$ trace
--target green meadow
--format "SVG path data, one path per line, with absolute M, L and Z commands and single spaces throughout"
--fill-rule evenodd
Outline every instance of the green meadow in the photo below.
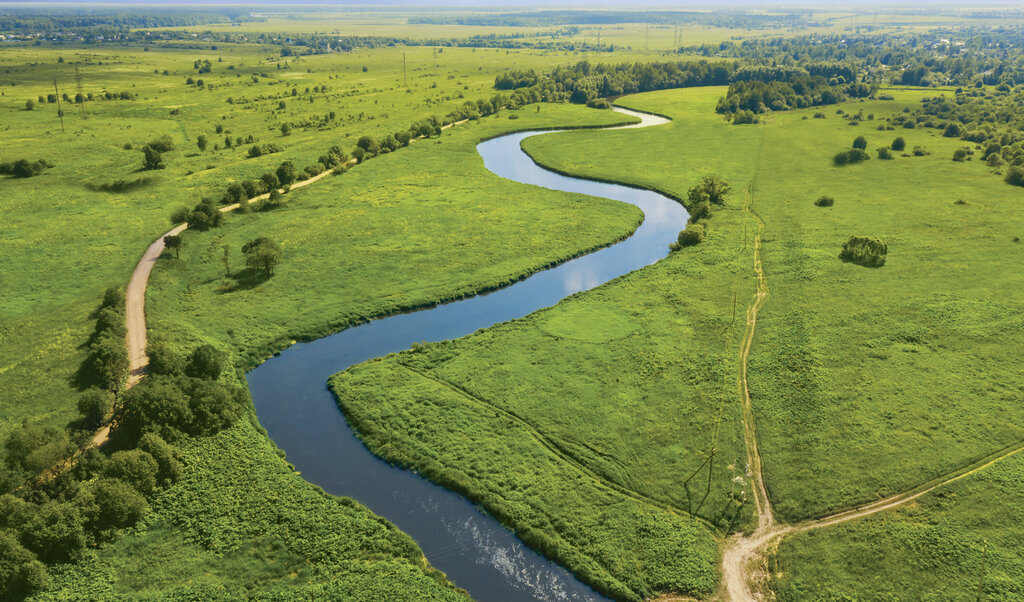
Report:
M 594 550 L 587 514 L 600 516 L 600 501 L 589 510 L 554 486 L 572 469 L 620 491 L 686 512 L 688 499 L 680 485 L 706 458 L 713 432 L 720 462 L 712 475 L 711 502 L 696 513 L 707 519 L 737 490 L 731 479 L 743 475 L 744 452 L 740 429 L 735 365 L 743 308 L 753 291 L 750 244 L 756 223 L 740 207 L 749 184 L 753 209 L 767 222 L 763 254 L 771 295 L 761 315 L 750 361 L 750 387 L 767 485 L 780 519 L 795 520 L 829 513 L 915 487 L 1022 439 L 1012 399 L 1020 393 L 1020 309 L 1011 291 L 1020 289 L 1021 229 L 1017 193 L 980 161 L 956 163 L 950 159 L 963 142 L 929 129 L 877 130 L 886 117 L 916 103 L 922 91 L 896 92 L 896 100 L 849 103 L 825 110 L 825 119 L 812 118 L 813 110 L 773 113 L 767 125 L 729 126 L 710 110 L 723 88 L 645 93 L 620 100 L 625 105 L 673 116 L 672 125 L 638 131 L 578 132 L 528 139 L 523 146 L 537 161 L 564 171 L 682 193 L 704 173 L 718 173 L 736 188 L 730 202 L 709 220 L 709 239 L 651 266 L 525 318 L 449 343 L 432 345 L 352 369 L 331 380 L 340 403 L 372 449 L 469 495 L 529 538 L 546 515 L 558 533 L 536 545 L 575 567 L 587 565 L 566 551 L 575 537 Z M 835 571 L 836 592 L 868 592 L 835 565 L 855 557 L 831 550 L 836 563 L 787 575 L 822 551 L 811 544 L 785 543 L 779 557 L 782 592 L 809 592 L 814 579 Z M 890 246 L 886 265 L 875 270 L 839 261 L 842 244 L 851 234 L 881 238 Z M 830 160 L 859 134 L 867 137 L 870 152 L 902 135 L 908 152 L 839 169 Z M 452 420 L 483 439 L 524 451 L 499 463 L 482 461 L 489 449 L 449 438 L 444 426 Z M 825 530 L 795 536 L 794 542 L 852 545 Z M 740 298 L 739 322 L 730 323 L 732 291 Z M 864 115 L 853 128 L 838 111 Z M 701 594 L 701 588 L 659 590 L 651 578 L 651 590 Z M 835 197 L 834 207 L 814 206 L 820 195 Z M 910 156 L 914 146 L 926 146 L 932 155 Z M 977 519 L 1004 525 L 991 511 Z M 853 522 L 840 530 L 863 538 Z M 524 497 L 526 475 L 536 486 Z
M 24 420 L 62 426 L 72 418 L 80 384 L 75 372 L 87 355 L 85 344 L 92 326 L 90 316 L 106 286 L 123 286 L 146 245 L 169 228 L 168 216 L 179 207 L 195 205 L 202 197 L 220 198 L 229 183 L 258 177 L 288 159 L 301 170 L 336 144 L 349 153 L 361 135 L 381 137 L 435 114 L 441 117 L 467 100 L 491 99 L 495 74 L 512 65 L 541 67 L 570 61 L 570 57 L 479 49 L 385 48 L 307 57 L 280 57 L 278 47 L 239 44 L 205 45 L 199 50 L 172 43 L 165 47 L 83 46 L 6 44 L 0 56 L 0 129 L 6 134 L 0 161 L 47 159 L 56 166 L 40 176 L 23 179 L 1 178 L 0 207 L 7 221 L 0 242 L 0 259 L 6 267 L 0 275 L 0 387 L 6 394 L 0 402 L 0 432 Z M 163 154 L 165 169 L 142 172 L 142 146 L 161 136 L 169 136 L 175 149 Z M 94 100 L 78 104 L 62 102 L 65 131 L 61 130 L 56 103 L 39 102 L 38 97 L 53 93 L 53 82 L 73 100 L 77 93 L 76 68 L 80 74 L 83 97 L 93 93 Z M 249 159 L 252 144 L 277 144 L 283 151 Z M 98 187 L 118 182 L 137 183 L 125 191 L 104 192 Z M 105 92 L 130 94 L 133 100 L 99 100 Z M 211 73 L 198 73 L 196 61 L 210 61 Z M 204 80 L 204 88 L 185 84 L 188 77 Z M 200 134 L 209 139 L 205 152 L 196 145 Z M 279 126 L 291 123 L 291 134 L 283 137 Z M 27 100 L 36 102 L 32 111 L 24 109 Z M 403 53 L 407 67 L 407 84 L 403 74 Z

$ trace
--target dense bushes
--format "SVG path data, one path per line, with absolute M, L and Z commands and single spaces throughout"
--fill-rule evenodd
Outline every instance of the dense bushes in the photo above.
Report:
M 834 204 L 834 199 L 829 196 L 823 195 L 816 200 L 814 204 L 819 207 L 832 207 Z
M 1016 186 L 1024 186 L 1024 167 L 1018 166 L 1011 166 L 1007 171 L 1004 177 L 1004 181 L 1008 184 Z
M 669 245 L 670 249 L 674 251 L 701 243 L 707 235 L 707 228 L 704 221 L 711 217 L 713 205 L 724 205 L 727 196 L 731 191 L 730 185 L 720 178 L 713 175 L 707 175 L 699 182 L 688 190 L 687 199 L 687 204 L 690 214 L 685 229 L 680 232 L 676 242 Z
M 36 161 L 32 161 L 25 159 L 21 159 L 13 162 L 0 163 L 0 175 L 9 175 L 18 178 L 26 178 L 35 176 L 40 174 L 47 169 L 54 167 L 54 164 L 44 159 L 40 159 Z
M 833 158 L 833 162 L 835 166 L 841 166 L 860 163 L 871 158 L 863 150 L 855 148 L 850 150 L 837 153 Z
M 196 205 L 194 209 L 188 213 L 186 219 L 189 229 L 200 231 L 205 231 L 211 228 L 220 226 L 223 221 L 223 215 L 211 199 L 205 199 Z
M 880 267 L 885 264 L 887 252 L 887 244 L 880 240 L 862 236 L 851 236 L 844 244 L 839 257 L 844 261 L 868 267 Z

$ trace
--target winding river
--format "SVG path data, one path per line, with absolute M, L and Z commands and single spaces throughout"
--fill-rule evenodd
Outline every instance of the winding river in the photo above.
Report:
M 462 497 L 407 471 L 393 466 L 370 453 L 351 430 L 326 384 L 329 376 L 368 359 L 407 349 L 414 343 L 458 338 L 493 324 L 522 317 L 574 293 L 587 290 L 663 258 L 688 217 L 680 203 L 655 192 L 560 175 L 537 166 L 520 148 L 522 139 L 559 130 L 511 134 L 487 141 L 477 147 L 486 167 L 498 176 L 537 186 L 618 200 L 640 207 L 646 218 L 631 237 L 614 245 L 558 265 L 499 290 L 423 310 L 380 319 L 307 344 L 296 344 L 250 372 L 247 377 L 258 418 L 269 434 L 307 480 L 336 495 L 354 498 L 416 539 L 430 563 L 479 600 L 595 600 L 601 597 L 567 571 L 525 546 L 514 534 Z M 619 112 L 641 118 L 642 122 L 624 128 L 644 127 L 666 123 L 667 119 L 618 108 Z

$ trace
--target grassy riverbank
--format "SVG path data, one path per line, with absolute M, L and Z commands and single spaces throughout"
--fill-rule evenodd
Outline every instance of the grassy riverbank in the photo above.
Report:
M 5 136 L 0 162 L 46 159 L 55 166 L 34 178 L 0 177 L 0 209 L 5 217 L 4 235 L 0 237 L 0 380 L 0 434 L 24 420 L 62 428 L 75 414 L 75 404 L 82 385 L 75 372 L 89 354 L 85 346 L 93 325 L 90 316 L 106 286 L 123 286 L 144 248 L 168 227 L 169 213 L 182 206 L 193 206 L 204 196 L 219 198 L 230 183 L 256 178 L 289 159 L 301 170 L 336 144 L 350 153 L 360 135 L 383 137 L 435 114 L 441 117 L 468 100 L 491 99 L 495 75 L 510 67 L 539 69 L 573 60 L 569 54 L 468 48 L 390 47 L 303 57 L 280 57 L 280 47 L 246 44 L 139 46 L 6 43 L 0 56 L 0 128 Z M 144 145 L 167 135 L 174 149 L 163 154 L 164 170 L 141 171 Z M 55 89 L 71 99 L 62 103 L 64 130 L 57 114 L 57 104 L 46 99 Z M 282 151 L 250 159 L 252 145 L 278 145 Z M 82 94 L 94 99 L 75 104 L 79 74 Z M 623 60 L 617 52 L 594 60 Z M 208 139 L 204 151 L 196 145 L 200 134 Z M 292 128 L 286 137 L 279 128 L 286 123 Z M 121 182 L 121 190 L 100 190 Z M 187 84 L 187 77 L 204 85 Z M 409 76 L 403 78 L 403 59 Z
M 167 252 L 153 272 L 146 308 L 152 337 L 181 352 L 207 341 L 223 349 L 236 366 L 260 361 L 298 333 L 314 337 L 370 316 L 470 293 L 626 235 L 638 224 L 639 212 L 630 206 L 511 183 L 487 173 L 474 147 L 479 139 L 518 128 L 617 123 L 630 120 L 616 113 L 565 105 L 543 105 L 522 110 L 515 121 L 504 114 L 451 129 L 441 136 L 371 160 L 344 174 L 285 195 L 286 207 L 267 213 L 234 216 L 219 230 L 186 233 L 180 259 Z M 76 597 L 88 592 L 127 593 L 146 583 L 155 596 L 272 593 L 373 600 L 392 590 L 426 599 L 461 597 L 442 576 L 427 565 L 414 541 L 354 501 L 326 495 L 291 471 L 259 428 L 245 421 L 214 437 L 193 439 L 184 449 L 185 478 L 156 498 L 143 528 L 58 573 L 48 594 Z M 285 258 L 273 277 L 252 287 L 226 276 L 220 258 L 227 243 L 236 274 L 242 264 L 240 245 L 257 236 L 267 236 L 284 244 Z M 180 575 L 189 574 L 204 558 L 211 566 L 187 588 L 180 589 Z M 153 555 L 167 559 L 165 563 L 141 565 L 134 558 Z
M 707 596 L 716 588 L 717 531 L 747 524 L 750 507 L 736 502 L 748 494 L 738 405 L 734 403 L 737 350 L 743 319 L 732 320 L 732 291 L 737 290 L 741 300 L 749 294 L 749 249 L 743 250 L 743 227 L 754 222 L 742 209 L 743 195 L 740 190 L 710 222 L 709 241 L 591 291 L 570 297 L 553 307 L 453 342 L 432 345 L 351 369 L 331 380 L 333 390 L 371 449 L 467 494 L 505 522 L 532 545 L 577 572 L 598 589 L 620 598 L 637 598 L 672 592 Z M 523 146 L 541 162 L 565 171 L 665 189 L 679 197 L 711 167 L 741 188 L 749 178 L 761 130 L 738 130 L 749 141 L 748 156 L 735 156 L 732 165 L 718 166 L 709 150 L 680 140 L 724 140 L 729 128 L 708 110 L 719 89 L 630 96 L 626 105 L 670 115 L 677 121 L 657 128 L 611 132 L 572 132 L 530 139 Z M 623 147 L 686 153 L 640 169 Z M 686 517 L 689 510 L 716 527 Z M 715 448 L 710 477 L 705 460 Z M 678 100 L 683 93 L 694 102 L 681 107 Z M 671 174 L 671 179 L 639 174 Z
M 753 207 L 767 223 L 763 254 L 771 295 L 761 314 L 750 363 L 750 386 L 766 480 L 777 514 L 783 521 L 815 516 L 916 486 L 1021 439 L 1018 398 L 1021 388 L 1020 305 L 1011 291 L 1021 288 L 1021 221 L 1016 192 L 979 161 L 952 162 L 953 151 L 965 144 L 934 129 L 880 130 L 875 126 L 932 91 L 895 91 L 896 100 L 849 103 L 828 109 L 773 113 L 766 125 L 727 126 L 711 111 L 721 89 L 656 92 L 623 99 L 624 104 L 675 117 L 672 126 L 629 132 L 577 132 L 525 141 L 524 146 L 538 161 L 568 172 L 659 188 L 680 195 L 705 171 L 722 175 L 739 190 L 751 182 Z M 331 381 L 336 393 L 372 448 L 469 494 L 529 537 L 546 532 L 535 544 L 604 586 L 620 575 L 611 553 L 633 555 L 627 585 L 635 596 L 667 590 L 639 549 L 585 539 L 601 504 L 569 503 L 557 483 L 584 480 L 591 487 L 620 488 L 686 510 L 687 498 L 680 484 L 706 458 L 712 424 L 717 424 L 719 457 L 705 514 L 732 493 L 730 477 L 741 476 L 744 461 L 735 378 L 740 325 L 730 325 L 731 291 L 738 292 L 740 318 L 753 290 L 744 230 L 752 237 L 753 221 L 741 209 L 742 192 L 709 222 L 709 240 L 649 267 L 521 320 L 350 370 Z M 872 596 L 879 580 L 857 582 L 865 570 L 844 568 L 842 559 L 877 554 L 871 538 L 880 536 L 894 567 L 878 573 L 956 594 L 963 571 L 977 564 L 979 538 L 1005 524 L 998 507 L 971 500 L 947 518 L 941 508 L 957 490 L 931 493 L 917 508 L 799 537 L 779 551 L 779 592 L 793 599 L 825 593 Z M 861 134 L 872 150 L 902 136 L 908 150 L 921 145 L 932 153 L 837 168 L 830 160 Z M 932 564 L 922 558 L 929 539 L 938 536 L 921 523 L 961 521 L 949 534 L 966 533 L 969 513 L 980 530 L 969 536 L 969 561 L 941 550 Z M 886 266 L 873 270 L 838 260 L 842 244 L 851 235 L 877 236 L 890 244 Z M 991 590 L 1002 594 L 1020 569 L 1006 538 L 991 539 L 989 552 L 1001 556 Z M 674 568 L 676 592 L 707 593 L 702 571 L 715 558 Z M 518 451 L 495 462 L 493 450 L 476 440 Z M 453 439 L 443 426 L 453 421 L 470 437 Z M 977 501 L 995 476 L 971 484 Z M 834 207 L 814 206 L 820 195 L 835 197 Z M 854 128 L 839 112 L 862 115 Z M 916 528 L 921 537 L 893 538 Z M 904 525 L 884 533 L 877 525 Z

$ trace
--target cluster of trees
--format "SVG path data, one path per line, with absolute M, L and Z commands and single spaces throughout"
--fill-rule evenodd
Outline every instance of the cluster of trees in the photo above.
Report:
M 120 289 L 111 287 L 105 290 L 101 303 L 95 313 L 96 322 L 94 331 L 89 341 L 89 355 L 82 367 L 82 380 L 113 392 L 120 390 L 129 375 L 129 361 L 125 341 L 126 331 L 125 308 L 125 297 Z
M 706 220 L 711 217 L 714 206 L 723 206 L 731 189 L 730 185 L 720 178 L 713 175 L 707 175 L 702 178 L 700 182 L 689 189 L 687 196 L 687 204 L 690 214 L 685 228 L 679 234 L 676 242 L 670 244 L 670 249 L 674 251 L 684 247 L 694 246 L 700 243 L 705 239 L 707 232 Z
M 852 236 L 844 243 L 839 258 L 846 262 L 850 262 L 867 267 L 880 267 L 885 264 L 887 253 L 887 244 L 880 240 L 863 236 Z
M 21 159 L 11 162 L 6 162 L 0 163 L 0 175 L 9 175 L 18 178 L 26 178 L 35 176 L 41 174 L 47 169 L 54 168 L 54 164 L 45 159 L 40 159 L 33 161 L 26 159 Z
M 263 145 L 254 145 L 249 149 L 248 156 L 251 158 L 259 157 L 263 155 L 281 152 L 283 148 L 276 144 L 271 143 Z
M 951 85 L 963 86 L 1008 84 L 1015 85 L 1024 82 L 1024 31 L 1014 28 L 962 28 L 957 30 L 945 29 L 928 32 L 842 33 L 824 35 L 818 34 L 732 41 L 679 48 L 680 53 L 736 58 L 752 64 L 766 64 L 807 68 L 810 63 L 840 63 L 849 71 L 842 74 L 848 83 L 856 78 L 869 84 L 926 86 Z
M 555 102 L 569 101 L 580 104 L 585 104 L 597 98 L 603 98 L 638 92 L 674 88 L 729 84 L 736 67 L 729 63 L 700 60 L 657 63 L 598 64 L 582 61 L 568 67 L 557 67 L 543 77 L 530 70 L 507 72 L 496 77 L 495 88 L 513 90 L 512 101 L 518 106 L 540 101 Z
M 162 155 L 164 153 L 173 150 L 174 146 L 170 137 L 165 135 L 151 141 L 142 148 L 143 156 L 143 170 L 152 170 L 163 169 L 165 166 Z
M 112 393 L 98 389 L 86 390 L 79 401 L 83 430 L 47 428 L 25 423 L 9 432 L 0 449 L 0 599 L 21 599 L 46 586 L 49 565 L 76 560 L 85 549 L 111 540 L 143 518 L 150 498 L 182 477 L 182 469 L 174 443 L 189 435 L 210 435 L 234 423 L 243 412 L 247 392 L 216 382 L 225 364 L 224 356 L 210 345 L 199 346 L 187 357 L 180 357 L 161 345 L 150 347 L 152 377 L 115 398 Z M 113 405 L 111 437 L 105 453 L 94 447 L 78 452 L 91 438 L 91 429 L 104 422 Z
M 763 77 L 777 77 L 781 79 L 743 79 L 730 84 L 727 95 L 720 99 L 715 109 L 719 114 L 734 115 L 741 112 L 760 114 L 768 110 L 779 111 L 815 106 L 835 104 L 851 98 L 862 98 L 870 96 L 876 89 L 863 83 L 843 83 L 835 77 L 828 79 L 822 76 L 809 75 L 805 72 L 794 75 L 787 75 L 782 72 L 775 73 L 771 70 L 764 70 Z M 744 74 L 742 68 L 736 75 Z M 749 115 L 743 117 L 749 122 Z
M 1008 163 L 1011 168 L 1024 166 L 1024 117 L 1020 115 L 1019 107 L 1024 101 L 1024 87 L 1012 87 L 1005 82 L 994 88 L 958 88 L 952 98 L 942 95 L 922 100 L 920 107 L 915 110 L 907 109 L 889 118 L 889 123 L 906 128 L 927 127 L 941 130 L 944 137 L 957 138 L 972 143 L 980 152 L 981 158 L 989 167 L 996 168 Z M 955 150 L 953 160 L 958 161 L 969 160 L 974 152 L 974 148 L 967 147 Z
M 246 267 L 254 273 L 261 273 L 268 277 L 273 275 L 274 268 L 280 263 L 283 253 L 279 244 L 272 240 L 265 237 L 259 237 L 248 242 L 242 246 L 242 252 L 246 259 Z

